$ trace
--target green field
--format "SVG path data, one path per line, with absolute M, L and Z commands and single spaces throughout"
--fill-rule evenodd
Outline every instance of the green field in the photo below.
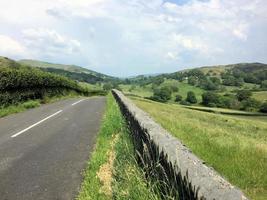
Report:
M 136 86 L 135 89 L 131 90 L 130 91 L 131 85 L 121 85 L 119 86 L 126 95 L 129 94 L 131 94 L 136 95 L 142 97 L 149 97 L 153 95 L 153 92 L 151 88 L 151 85 L 148 85 L 144 87 Z
M 267 196 L 267 164 L 266 160 L 267 150 L 267 123 L 261 121 L 250 119 L 244 119 L 223 115 L 187 109 L 177 105 L 163 104 L 141 99 L 134 98 L 134 102 L 142 109 L 149 113 L 152 117 L 171 133 L 179 139 L 185 144 L 197 155 L 230 181 L 233 184 L 239 186 L 251 199 L 264 200 Z
M 171 101 L 174 102 L 175 98 L 176 95 L 179 94 L 185 99 L 187 95 L 187 92 L 192 91 L 194 92 L 197 98 L 198 102 L 202 101 L 201 100 L 201 95 L 203 94 L 204 90 L 198 87 L 192 86 L 184 82 L 180 82 L 176 80 L 170 79 L 165 79 L 165 81 L 158 87 L 162 87 L 170 85 L 174 85 L 178 87 L 179 88 L 179 92 L 175 92 L 172 94 L 172 98 Z M 131 90 L 130 91 L 131 85 L 120 85 L 120 87 L 125 94 L 128 95 L 136 95 L 142 97 L 151 97 L 153 94 L 152 85 L 150 84 L 147 85 L 143 87 L 137 86 L 135 86 L 135 89 Z
M 187 96 L 187 92 L 191 91 L 194 92 L 199 103 L 202 99 L 201 95 L 204 93 L 204 90 L 198 87 L 193 86 L 188 84 L 184 82 L 180 82 L 176 80 L 168 79 L 167 80 L 166 79 L 162 85 L 168 85 L 172 84 L 178 86 L 179 90 L 178 92 L 174 93 L 173 92 L 173 96 L 172 100 L 174 101 L 176 95 L 179 94 L 185 99 Z
M 260 101 L 267 101 L 267 91 L 260 91 L 258 92 L 253 92 L 253 98 L 254 98 Z

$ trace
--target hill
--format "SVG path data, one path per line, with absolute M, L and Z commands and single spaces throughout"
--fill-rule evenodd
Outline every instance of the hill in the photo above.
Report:
M 192 70 L 196 70 L 196 69 L 201 71 L 205 74 L 216 76 L 221 76 L 219 75 L 226 72 L 229 70 L 237 69 L 244 72 L 248 72 L 253 73 L 258 72 L 263 70 L 267 70 L 267 64 L 259 63 L 238 63 L 236 64 L 223 65 L 205 66 L 196 68 L 188 69 L 183 70 L 171 73 L 168 73 L 171 75 L 177 73 L 183 73 L 188 72 Z
M 79 66 L 73 65 L 56 64 L 52 63 L 35 60 L 24 59 L 24 60 L 17 61 L 22 64 L 34 67 L 44 68 L 47 69 L 47 68 L 54 69 L 62 70 L 75 73 L 80 73 L 89 74 L 102 79 L 104 80 L 107 79 L 112 79 L 115 77 L 110 76 L 87 69 Z
M 17 67 L 21 65 L 17 63 L 17 62 L 6 57 L 0 56 L 0 67 Z

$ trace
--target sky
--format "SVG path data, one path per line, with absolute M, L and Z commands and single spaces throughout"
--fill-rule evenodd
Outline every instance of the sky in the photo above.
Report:
M 79 65 L 100 72 L 115 76 L 123 77 L 141 74 L 152 74 L 177 71 L 187 68 L 211 65 L 228 64 L 244 62 L 258 62 L 267 63 L 267 0 L 125 0 L 17 0 L 0 0 L 0 55 L 16 59 L 34 59 L 57 63 Z

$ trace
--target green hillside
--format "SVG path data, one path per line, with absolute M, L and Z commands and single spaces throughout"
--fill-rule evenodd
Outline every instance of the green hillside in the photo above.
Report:
M 172 103 L 174 102 L 185 105 L 198 105 L 212 107 L 216 107 L 257 112 L 267 112 L 266 92 L 267 90 L 267 65 L 259 63 L 242 63 L 238 64 L 211 66 L 184 70 L 172 73 L 162 74 L 155 76 L 139 76 L 127 79 L 119 87 L 128 95 L 133 95 L 138 96 L 156 101 L 167 103 Z
M 35 60 L 24 59 L 24 60 L 17 61 L 19 62 L 19 63 L 34 67 L 45 68 L 51 68 L 63 70 L 71 72 L 80 73 L 90 74 L 95 76 L 98 77 L 105 79 L 113 78 L 113 77 L 90 70 L 79 66 L 73 65 L 56 64 L 52 63 Z

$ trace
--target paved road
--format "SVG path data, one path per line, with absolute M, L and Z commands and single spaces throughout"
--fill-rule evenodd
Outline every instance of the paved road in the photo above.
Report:
M 105 97 L 94 97 L 85 99 L 70 99 L 43 106 L 21 113 L 9 116 L 4 118 L 0 118 L 0 200 L 66 200 L 73 199 L 77 195 L 80 184 L 82 180 L 81 172 L 86 166 L 87 161 L 89 157 L 89 152 L 93 150 L 97 132 L 98 132 L 105 106 Z

